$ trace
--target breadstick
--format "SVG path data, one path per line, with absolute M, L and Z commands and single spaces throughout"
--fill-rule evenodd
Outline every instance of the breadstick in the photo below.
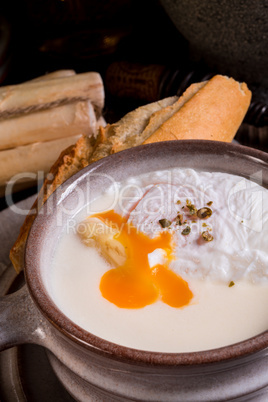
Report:
M 41 111 L 3 120 L 0 120 L 0 150 L 12 148 L 36 142 L 42 142 L 82 134 L 91 136 L 96 133 L 96 116 L 92 105 L 90 101 L 82 101 L 61 106 Z
M 75 136 L 56 140 L 53 141 L 41 142 L 6 150 L 0 151 L 0 187 L 5 185 L 16 175 L 20 174 L 20 183 L 24 181 L 29 181 L 29 174 L 35 174 L 39 171 L 48 172 L 51 166 L 55 161 L 63 149 L 75 143 L 80 136 Z
M 29 82 L 17 85 L 4 87 L 0 88 L 0 118 L 2 119 L 25 113 L 34 112 L 73 102 L 84 100 L 90 100 L 94 106 L 97 116 L 100 117 L 104 102 L 104 94 L 103 83 L 100 75 L 95 72 L 89 72 L 67 77 L 51 79 L 45 81 L 45 86 L 43 81 Z

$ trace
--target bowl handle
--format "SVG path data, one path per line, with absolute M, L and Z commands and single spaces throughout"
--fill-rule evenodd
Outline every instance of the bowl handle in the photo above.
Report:
M 41 314 L 35 305 L 29 293 L 27 286 L 25 284 L 21 289 L 16 292 L 6 296 L 0 297 L 0 351 L 7 349 L 18 344 L 29 343 L 42 344 L 42 340 L 45 336 L 44 330 L 45 328 Z

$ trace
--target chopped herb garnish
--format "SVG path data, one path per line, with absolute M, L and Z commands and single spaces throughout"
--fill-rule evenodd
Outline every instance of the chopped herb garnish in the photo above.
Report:
M 213 240 L 213 236 L 207 231 L 203 231 L 202 234 L 202 238 L 207 242 L 209 242 Z
M 202 227 L 207 227 L 208 225 L 204 222 L 203 224 L 202 222 Z
M 178 214 L 175 220 L 176 224 L 180 226 L 183 224 L 183 215 L 182 214 Z
M 160 219 L 159 222 L 162 227 L 162 228 L 166 228 L 170 226 L 171 225 L 171 221 L 168 221 L 170 220 L 163 218 L 165 219 Z
M 186 205 L 188 209 L 190 215 L 195 215 L 197 213 L 197 209 L 194 204 L 193 205 L 191 201 L 187 199 L 186 201 Z
M 197 212 L 197 208 L 192 204 L 190 205 L 187 206 L 187 207 L 189 211 L 190 216 L 191 215 L 195 215 Z
M 236 284 L 232 281 L 231 280 L 228 286 L 231 287 L 235 285 Z
M 211 206 L 213 203 L 213 201 L 210 201 L 206 204 L 209 206 Z
M 181 204 L 181 201 L 179 200 L 177 200 L 177 204 Z
M 189 235 L 191 231 L 191 229 L 188 225 L 186 228 L 182 230 L 181 234 L 185 236 L 185 235 Z
M 197 215 L 200 219 L 204 219 L 208 218 L 212 215 L 212 211 L 211 209 L 207 207 L 204 207 L 202 208 L 197 211 Z

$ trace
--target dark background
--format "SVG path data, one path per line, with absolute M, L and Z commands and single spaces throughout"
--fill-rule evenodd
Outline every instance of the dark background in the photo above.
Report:
M 11 37 L 8 51 L 11 57 L 9 69 L 2 85 L 18 83 L 53 70 L 65 68 L 71 68 L 79 72 L 95 70 L 104 75 L 108 65 L 114 61 L 125 60 L 147 64 L 161 64 L 177 66 L 184 64 L 187 58 L 187 43 L 172 24 L 158 0 L 121 0 L 117 1 L 63 0 L 17 0 L 10 2 L 1 2 L 0 11 L 10 25 Z
M 190 54 L 188 43 L 174 26 L 161 4 L 160 0 L 105 0 L 101 1 L 91 0 L 13 0 L 0 2 L 0 85 L 16 84 L 57 69 L 74 69 L 78 72 L 97 71 L 102 75 L 105 84 L 106 102 L 105 116 L 109 122 L 113 121 L 135 106 L 154 99 L 142 98 L 142 93 L 132 94 L 127 101 L 111 95 L 109 85 L 112 79 L 106 76 L 107 69 L 113 62 L 124 61 L 131 63 L 140 63 L 142 67 L 153 64 L 164 65 L 170 73 L 168 81 L 157 83 L 162 89 L 157 96 L 166 96 L 180 93 L 189 83 L 204 79 L 208 73 L 229 73 L 222 68 L 214 69 L 213 66 L 208 67 L 200 55 Z M 268 94 L 261 96 L 262 88 L 257 88 L 258 83 L 247 82 L 253 93 L 253 101 L 263 98 L 267 104 Z M 235 73 L 234 79 L 241 79 L 243 71 Z M 174 72 L 179 72 L 174 82 Z

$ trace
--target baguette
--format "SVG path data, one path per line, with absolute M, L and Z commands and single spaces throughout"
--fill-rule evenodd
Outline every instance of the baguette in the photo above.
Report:
M 206 83 L 198 83 L 190 86 L 180 98 L 174 96 L 139 108 L 129 113 L 120 120 L 119 122 L 112 125 L 107 125 L 106 128 L 100 131 L 99 142 L 96 146 L 92 155 L 90 162 L 94 162 L 109 154 L 111 154 L 135 146 L 140 145 L 146 141 L 161 125 L 164 121 L 168 121 L 172 116 L 179 111 L 183 104 L 193 97 Z
M 93 152 L 90 162 L 94 162 L 108 155 L 137 145 L 163 141 L 182 139 L 207 139 L 231 142 L 240 126 L 249 106 L 251 98 L 251 92 L 244 83 L 240 84 L 232 78 L 216 75 L 210 81 L 193 84 L 188 88 L 180 98 L 173 97 L 141 107 L 123 117 L 118 123 L 107 125 L 104 129 L 100 130 L 98 143 Z
M 170 140 L 179 137 L 175 124 L 179 124 L 182 128 L 191 125 L 192 129 L 183 131 L 182 139 L 196 138 L 203 139 L 208 137 L 204 127 L 208 127 L 210 134 L 209 139 L 231 141 L 248 108 L 251 96 L 251 92 L 247 89 L 246 84 L 240 84 L 233 80 L 226 77 L 217 76 L 211 80 L 213 84 L 207 85 L 210 81 L 191 85 L 180 98 L 172 97 L 141 107 L 129 113 L 116 123 L 105 127 L 100 126 L 98 137 L 90 141 L 85 137 L 80 138 L 74 147 L 70 148 L 63 152 L 59 159 L 52 168 L 50 172 L 62 172 L 50 183 L 45 181 L 43 189 L 39 195 L 32 211 L 26 219 L 21 229 L 19 237 L 10 252 L 10 258 L 17 272 L 23 269 L 25 245 L 29 230 L 37 212 L 36 204 L 42 205 L 51 193 L 64 181 L 85 166 L 111 154 L 140 144 L 164 140 Z M 215 95 L 218 107 L 216 107 L 211 99 Z M 212 114 L 208 108 L 206 101 L 214 109 Z M 225 124 L 225 129 L 219 131 L 219 124 Z M 197 138 L 198 126 L 202 127 Z M 226 118 L 230 118 L 231 122 L 225 123 Z M 170 134 L 168 130 L 172 130 Z
M 230 142 L 232 141 L 238 129 L 242 122 L 250 103 L 251 97 L 251 93 L 248 89 L 245 83 L 240 84 L 233 79 L 223 76 L 217 75 L 208 81 L 192 96 L 187 99 L 186 97 L 182 103 L 181 108 L 167 120 L 148 138 L 143 142 L 146 144 L 160 141 L 164 141 L 180 139 L 201 139 Z

